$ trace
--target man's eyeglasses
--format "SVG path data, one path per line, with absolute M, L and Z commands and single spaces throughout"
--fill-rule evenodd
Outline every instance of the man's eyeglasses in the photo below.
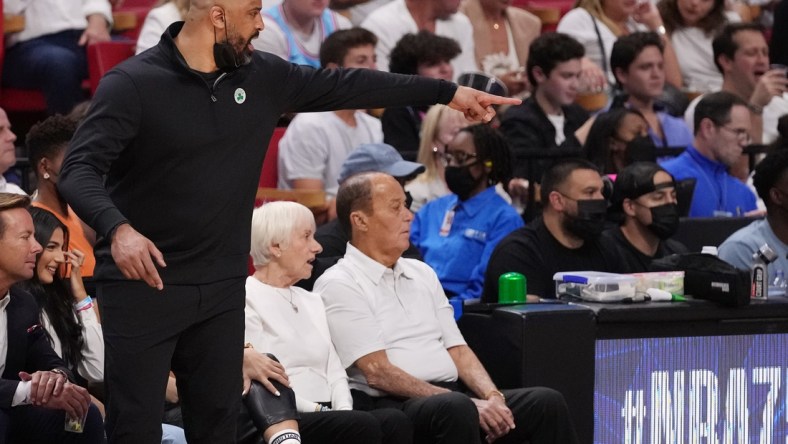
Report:
M 436 153 L 443 161 L 445 166 L 465 166 L 471 160 L 475 161 L 477 158 L 477 153 L 469 153 L 461 151 L 447 151 L 442 153 L 436 152 Z
M 732 133 L 737 137 L 738 141 L 746 145 L 751 145 L 752 139 L 749 133 L 746 129 L 740 128 L 731 128 L 727 126 L 723 125 L 718 125 L 718 127 L 726 130 Z

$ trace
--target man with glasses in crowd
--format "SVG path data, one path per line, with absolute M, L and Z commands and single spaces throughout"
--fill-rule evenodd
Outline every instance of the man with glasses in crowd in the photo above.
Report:
M 661 165 L 677 180 L 693 177 L 697 179 L 696 186 L 689 214 L 690 217 L 741 216 L 756 209 L 755 195 L 746 185 L 729 173 L 729 169 L 735 165 L 741 156 L 744 147 L 750 144 L 751 118 L 748 105 L 743 99 L 729 92 L 722 91 L 706 95 L 697 105 L 694 115 L 694 142 L 678 157 L 666 161 Z

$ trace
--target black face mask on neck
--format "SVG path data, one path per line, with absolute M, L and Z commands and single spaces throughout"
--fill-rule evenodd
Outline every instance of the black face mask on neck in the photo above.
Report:
M 669 203 L 667 204 L 651 207 L 650 210 L 652 221 L 647 227 L 650 231 L 656 235 L 659 239 L 664 240 L 669 238 L 678 230 L 680 220 L 678 210 L 678 205 L 674 203 Z
M 216 64 L 220 71 L 229 72 L 234 71 L 240 67 L 240 65 L 237 61 L 234 50 L 231 44 L 225 40 L 223 43 L 214 42 L 213 53 Z
M 581 239 L 590 241 L 596 239 L 603 231 L 606 219 L 607 201 L 604 199 L 580 199 L 576 201 L 577 203 L 577 215 L 572 215 L 566 214 L 567 218 L 565 228 L 570 232 Z
M 451 192 L 457 195 L 460 200 L 464 201 L 468 199 L 470 195 L 476 188 L 483 177 L 474 178 L 470 171 L 470 167 L 474 165 L 470 165 L 466 166 L 445 166 L 445 179 L 448 187 Z
M 214 32 L 215 42 L 213 48 L 213 53 L 216 64 L 220 71 L 231 72 L 236 70 L 242 66 L 247 64 L 251 61 L 251 57 L 248 57 L 243 54 L 238 54 L 238 53 L 230 42 L 228 34 L 228 27 L 225 19 L 225 40 L 219 43 L 216 34 L 216 30 L 214 27 Z

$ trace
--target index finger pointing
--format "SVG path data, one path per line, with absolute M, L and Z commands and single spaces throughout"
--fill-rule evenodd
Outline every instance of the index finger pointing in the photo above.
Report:
M 495 95 L 487 94 L 481 98 L 480 102 L 484 107 L 488 107 L 491 105 L 518 105 L 522 103 L 522 100 L 517 98 L 497 96 Z

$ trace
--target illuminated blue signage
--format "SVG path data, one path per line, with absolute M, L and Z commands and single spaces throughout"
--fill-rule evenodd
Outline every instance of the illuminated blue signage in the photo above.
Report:
M 595 443 L 658 444 L 662 443 L 681 444 L 754 444 L 788 444 L 788 334 L 596 340 L 595 401 Z

